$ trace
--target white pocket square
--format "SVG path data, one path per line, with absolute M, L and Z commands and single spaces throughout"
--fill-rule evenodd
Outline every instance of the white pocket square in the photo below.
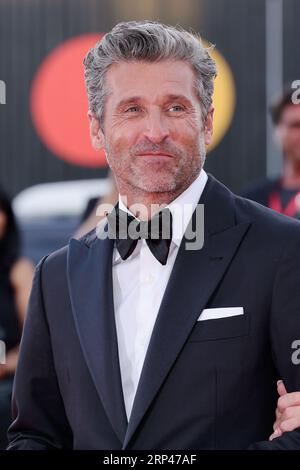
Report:
M 234 316 L 243 315 L 244 313 L 244 308 L 242 307 L 225 307 L 223 308 L 212 308 L 204 309 L 201 313 L 197 321 L 201 321 L 213 319 L 225 318 Z

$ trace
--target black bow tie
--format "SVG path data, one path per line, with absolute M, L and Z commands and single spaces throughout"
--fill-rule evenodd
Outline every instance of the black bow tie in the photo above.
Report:
M 127 259 L 133 252 L 137 244 L 139 239 L 144 239 L 152 253 L 162 265 L 166 265 L 172 238 L 172 215 L 169 209 L 165 208 L 148 221 L 140 221 L 129 214 L 121 210 L 117 205 L 107 217 L 109 225 L 109 236 L 115 239 L 118 252 L 123 260 Z

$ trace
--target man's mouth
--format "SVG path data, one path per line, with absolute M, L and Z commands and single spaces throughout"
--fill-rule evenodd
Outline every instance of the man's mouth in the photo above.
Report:
M 152 160 L 155 161 L 165 161 L 169 160 L 174 157 L 173 155 L 161 152 L 145 152 L 137 154 L 137 157 L 141 157 L 146 159 L 150 161 Z

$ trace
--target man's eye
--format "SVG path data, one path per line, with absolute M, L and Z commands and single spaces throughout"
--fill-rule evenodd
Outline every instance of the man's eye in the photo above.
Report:
M 169 111 L 174 112 L 180 112 L 184 110 L 183 106 L 179 105 L 174 105 L 170 107 L 169 110 Z
M 128 108 L 124 111 L 127 113 L 133 113 L 141 111 L 139 110 L 141 109 L 137 106 L 132 106 Z

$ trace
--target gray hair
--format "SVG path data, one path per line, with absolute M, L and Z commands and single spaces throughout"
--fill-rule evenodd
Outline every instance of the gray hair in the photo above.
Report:
M 118 24 L 97 43 L 87 54 L 84 60 L 85 72 L 85 79 L 87 90 L 90 110 L 101 122 L 104 114 L 105 99 L 109 92 L 105 83 L 105 77 L 108 70 L 111 65 L 122 62 L 137 61 L 156 62 L 166 60 L 182 60 L 191 65 L 196 74 L 195 86 L 205 118 L 211 105 L 214 86 L 214 79 L 217 73 L 215 62 L 209 54 L 209 49 L 203 46 L 200 36 L 195 35 L 180 28 L 149 21 L 131 21 Z

